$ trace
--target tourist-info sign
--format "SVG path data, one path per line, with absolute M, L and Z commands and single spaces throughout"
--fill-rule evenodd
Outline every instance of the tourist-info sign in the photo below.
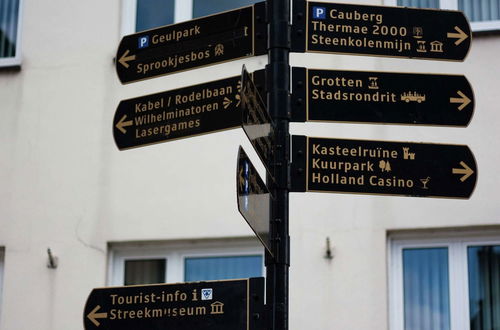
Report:
M 118 77 L 122 83 L 128 83 L 227 61 L 250 56 L 266 54 L 266 44 L 265 3 L 261 2 L 253 5 L 180 23 L 140 32 L 126 36 L 121 41 L 116 55 L 117 61 L 116 66 Z
M 292 191 L 338 192 L 427 197 L 469 198 L 474 190 L 477 178 L 477 168 L 473 154 L 467 146 L 423 143 L 336 139 L 293 136 L 292 143 Z
M 293 67 L 292 121 L 322 121 L 401 124 L 416 125 L 441 125 L 463 127 L 467 126 L 472 118 L 474 107 L 474 97 L 472 89 L 466 78 L 460 75 L 447 75 L 402 73 L 350 71 L 309 69 Z
M 438 10 L 344 4 L 320 2 L 304 2 L 302 11 L 299 4 L 294 7 L 293 41 L 292 50 L 296 51 L 356 54 L 443 60 L 463 61 L 469 50 L 471 42 L 471 32 L 469 24 L 463 13 L 459 11 Z
M 94 289 L 90 294 L 86 303 L 84 313 L 84 330 L 150 330 L 155 329 L 196 330 L 260 330 L 265 328 L 263 323 L 264 295 L 264 278 L 251 278 L 250 279 L 149 285 L 101 288 Z

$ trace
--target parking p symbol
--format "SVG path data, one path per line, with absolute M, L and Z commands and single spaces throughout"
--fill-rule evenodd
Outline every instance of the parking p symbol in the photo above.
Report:
M 313 18 L 316 19 L 325 19 L 326 17 L 326 8 L 324 7 L 315 7 L 314 5 L 313 10 Z
M 139 37 L 138 42 L 138 47 L 139 49 L 148 47 L 149 45 L 149 36 L 147 35 L 145 36 L 143 36 Z

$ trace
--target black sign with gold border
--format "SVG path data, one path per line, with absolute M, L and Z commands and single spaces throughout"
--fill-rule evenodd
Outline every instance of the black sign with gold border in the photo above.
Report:
M 271 201 L 272 197 L 266 185 L 241 146 L 240 145 L 238 154 L 237 173 L 237 202 L 239 211 L 258 238 L 271 255 L 273 255 L 270 238 Z
M 296 136 L 292 136 L 292 191 L 337 192 L 425 197 L 469 198 L 475 188 L 477 177 L 477 167 L 473 154 L 467 146 L 442 144 L 336 139 Z
M 245 133 L 255 149 L 257 153 L 267 170 L 267 173 L 274 181 L 272 165 L 273 149 L 275 144 L 274 139 L 274 124 L 269 114 L 265 103 L 256 84 L 244 66 L 243 65 L 241 77 L 241 90 L 240 92 L 242 116 L 241 125 Z
M 120 102 L 115 113 L 113 124 L 113 136 L 118 149 L 123 150 L 143 146 L 225 130 L 241 127 L 240 86 L 240 76 L 236 76 L 219 80 L 125 100 Z M 263 85 L 264 70 L 260 70 L 253 73 L 259 85 Z
M 262 55 L 266 53 L 267 36 L 265 20 L 265 1 L 253 5 L 184 22 L 141 32 L 123 37 L 119 45 L 116 57 L 116 68 L 119 79 L 123 83 L 128 83 L 227 61 L 250 56 Z
M 458 11 L 360 5 L 302 1 L 294 1 L 294 23 L 292 27 L 292 51 L 299 52 L 316 52 L 414 58 L 438 60 L 463 61 L 469 50 L 472 36 L 470 26 L 464 14 Z
M 143 285 L 119 287 L 99 288 L 93 289 L 87 300 L 84 311 L 84 330 L 136 330 L 171 329 L 186 330 L 190 329 L 209 330 L 259 330 L 264 328 L 264 278 L 249 278 L 251 279 L 214 281 L 172 284 Z
M 349 71 L 309 69 L 293 67 L 292 121 L 321 121 L 344 122 L 378 123 L 420 125 L 431 125 L 465 127 L 469 124 L 474 112 L 474 96 L 472 88 L 464 76 L 455 75 Z

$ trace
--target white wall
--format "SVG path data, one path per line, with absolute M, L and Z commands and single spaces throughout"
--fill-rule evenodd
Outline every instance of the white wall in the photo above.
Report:
M 112 118 L 120 100 L 239 74 L 244 62 L 251 72 L 266 65 L 266 57 L 238 61 L 123 86 L 118 82 L 112 61 L 119 41 L 120 11 L 119 1 L 45 1 L 25 1 L 23 29 L 23 62 L 21 72 L 0 71 L 0 183 L 0 246 L 5 247 L 4 287 L 0 310 L 0 329 L 68 330 L 82 328 L 83 306 L 92 288 L 106 285 L 106 243 L 121 241 L 241 237 L 253 234 L 237 211 L 235 179 L 237 149 L 241 143 L 256 163 L 257 158 L 240 129 L 119 152 L 112 138 Z M 386 232 L 403 229 L 495 225 L 499 223 L 500 205 L 497 198 L 500 179 L 498 172 L 500 131 L 496 126 L 500 119 L 496 100 L 498 93 L 500 37 L 475 37 L 470 55 L 464 63 L 309 54 L 292 54 L 292 65 L 318 68 L 466 74 L 475 92 L 476 110 L 469 128 L 451 128 L 340 124 L 292 124 L 292 133 L 312 136 L 468 144 L 475 155 L 479 171 L 476 189 L 470 200 L 425 199 L 341 194 L 290 194 L 291 248 L 291 329 L 387 329 L 387 283 Z M 46 268 L 48 246 L 60 260 L 56 270 Z M 323 258 L 327 235 L 332 241 L 335 257 L 331 262 Z

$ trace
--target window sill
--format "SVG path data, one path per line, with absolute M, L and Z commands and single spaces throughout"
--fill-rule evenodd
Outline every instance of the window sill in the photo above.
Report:
M 0 72 L 17 72 L 21 71 L 21 65 L 19 64 L 15 64 L 7 65 L 9 64 L 1 65 L 0 63 Z
M 473 38 L 474 37 L 489 36 L 500 35 L 500 27 L 499 27 L 495 29 L 485 30 L 478 30 L 472 31 Z
M 470 23 L 472 31 L 474 35 L 493 34 L 498 34 L 500 31 L 500 20 L 495 20 L 497 21 L 492 21 L 472 22 Z

